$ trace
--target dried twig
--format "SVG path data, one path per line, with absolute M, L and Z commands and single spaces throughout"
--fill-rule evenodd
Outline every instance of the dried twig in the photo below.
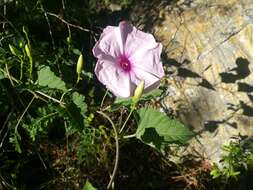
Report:
M 53 37 L 52 30 L 51 29 L 51 25 L 48 18 L 47 12 L 45 10 L 41 1 L 39 1 L 41 9 L 42 10 L 44 15 L 46 19 L 47 25 L 48 23 L 49 33 L 51 38 L 53 49 L 55 49 L 55 43 Z
M 60 20 L 65 24 L 68 26 L 75 28 L 76 28 L 85 32 L 93 33 L 94 32 L 90 30 L 77 25 L 75 25 L 71 23 L 70 23 L 62 18 L 58 15 L 50 12 L 46 12 L 46 14 L 51 16 L 55 17 Z

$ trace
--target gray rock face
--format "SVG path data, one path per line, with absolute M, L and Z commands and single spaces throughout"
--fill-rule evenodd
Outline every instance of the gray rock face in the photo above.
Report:
M 160 15 L 164 15 L 163 21 L 155 27 L 155 34 L 166 48 L 164 64 L 168 64 L 170 75 L 169 73 L 168 86 L 169 86 L 168 95 L 163 101 L 165 107 L 176 112 L 181 120 L 187 125 L 192 127 L 198 134 L 184 151 L 184 155 L 191 154 L 196 155 L 200 158 L 208 159 L 212 162 L 218 163 L 223 153 L 221 147 L 229 142 L 233 136 L 242 135 L 249 136 L 253 136 L 253 76 L 252 72 L 253 66 L 253 0 L 195 0 L 188 6 L 184 6 L 184 1 L 178 2 L 179 6 L 183 5 L 180 9 L 167 6 L 167 9 L 161 9 Z

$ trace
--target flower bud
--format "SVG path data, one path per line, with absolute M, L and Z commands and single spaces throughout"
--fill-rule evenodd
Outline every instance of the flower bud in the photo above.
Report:
M 22 41 L 19 42 L 19 47 L 22 48 L 23 48 L 24 45 Z
M 69 35 L 66 39 L 67 43 L 70 44 L 71 42 L 71 37 Z
M 9 43 L 9 48 L 12 54 L 16 56 L 18 56 L 18 51 L 15 47 L 10 44 Z
M 79 56 L 76 68 L 77 78 L 77 84 L 79 82 L 81 73 L 83 68 L 83 56 L 81 53 L 80 56 Z
M 145 83 L 145 82 L 143 79 L 136 88 L 134 94 L 133 99 L 132 97 L 133 106 L 135 106 L 137 104 L 141 97 L 144 89 Z
M 28 57 L 30 63 L 32 64 L 33 61 L 32 60 L 31 52 L 29 47 L 26 43 L 25 47 L 25 51 Z

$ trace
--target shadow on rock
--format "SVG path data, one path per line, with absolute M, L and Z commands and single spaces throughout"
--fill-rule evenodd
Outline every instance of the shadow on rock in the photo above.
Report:
M 238 80 L 244 79 L 245 78 L 250 75 L 249 62 L 247 59 L 241 57 L 236 59 L 236 67 L 228 71 L 229 72 L 224 72 L 220 73 L 221 78 L 223 83 L 234 83 Z M 233 73 L 234 71 L 235 73 L 235 74 Z

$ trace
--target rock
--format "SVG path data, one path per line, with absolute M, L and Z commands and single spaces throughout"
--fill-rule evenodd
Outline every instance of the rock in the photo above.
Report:
M 153 24 L 155 34 L 165 47 L 164 62 L 168 67 L 168 96 L 163 100 L 163 104 L 166 109 L 173 110 L 184 123 L 195 131 L 198 135 L 189 142 L 189 146 L 179 153 L 182 155 L 193 155 L 203 159 L 204 158 L 218 164 L 223 153 L 221 147 L 231 141 L 233 136 L 253 136 L 253 76 L 252 72 L 253 52 L 253 0 L 193 0 L 191 1 L 178 1 L 176 5 L 169 5 L 159 11 L 159 15 L 163 15 L 163 19 L 159 19 L 159 24 Z

